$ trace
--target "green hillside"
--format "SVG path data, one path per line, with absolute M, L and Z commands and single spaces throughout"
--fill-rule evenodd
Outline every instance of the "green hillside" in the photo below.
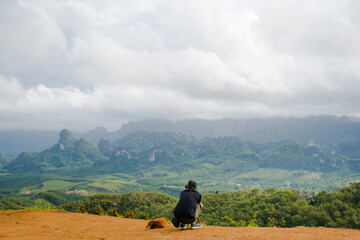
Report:
M 298 144 L 286 144 L 272 152 L 269 156 L 265 157 L 261 165 L 263 167 L 267 167 L 284 169 L 291 170 L 303 170 L 323 172 L 330 172 L 335 170 L 335 166 L 334 159 L 332 159 L 315 146 L 304 147 Z
M 75 189 L 80 189 L 94 195 L 99 192 L 120 193 L 132 191 L 158 191 L 175 196 L 179 190 L 183 187 L 188 179 L 196 179 L 203 185 L 203 189 L 208 192 L 223 191 L 252 188 L 259 188 L 264 189 L 269 187 L 284 188 L 294 188 L 313 191 L 330 190 L 352 181 L 360 179 L 359 173 L 360 163 L 358 156 L 360 142 L 349 142 L 327 147 L 321 149 L 316 146 L 304 146 L 289 140 L 264 144 L 244 141 L 236 137 L 227 137 L 207 138 L 200 140 L 187 135 L 163 132 L 157 133 L 144 131 L 130 134 L 123 138 L 112 142 L 105 140 L 100 140 L 97 146 L 83 138 L 76 139 L 68 129 L 60 132 L 58 143 L 39 153 L 24 152 L 10 162 L 6 163 L 0 175 L 0 191 L 11 195 L 28 192 L 33 193 L 50 190 L 64 191 Z

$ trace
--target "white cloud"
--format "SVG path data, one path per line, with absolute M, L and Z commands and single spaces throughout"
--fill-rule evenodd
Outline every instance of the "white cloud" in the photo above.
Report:
M 0 75 L 0 104 L 3 105 L 16 101 L 17 98 L 23 94 L 24 90 L 22 86 L 16 78 L 12 77 L 8 79 Z
M 57 25 L 55 21 L 41 7 L 22 1 L 5 1 L 6 8 L 0 8 L 0 33 L 2 37 L 0 39 L 0 49 L 2 57 L 0 58 L 2 67 L 6 66 L 11 70 L 16 70 L 56 58 L 59 55 L 66 51 L 66 44 L 64 36 L 61 29 Z
M 177 119 L 195 117 L 215 118 L 228 117 L 256 117 L 276 115 L 282 116 L 316 114 L 357 115 L 360 111 L 357 104 L 360 100 L 358 92 L 360 81 L 360 18 L 357 10 L 359 3 L 349 0 L 339 1 L 331 0 L 299 1 L 276 0 L 272 1 L 229 0 L 221 1 L 216 0 L 182 1 L 170 0 L 100 1 L 17 1 L 4 0 L 0 4 L 0 96 L 0 109 L 4 128 L 24 125 L 22 119 L 26 119 L 27 128 L 45 126 L 89 128 L 99 125 L 115 125 L 131 119 L 156 118 Z

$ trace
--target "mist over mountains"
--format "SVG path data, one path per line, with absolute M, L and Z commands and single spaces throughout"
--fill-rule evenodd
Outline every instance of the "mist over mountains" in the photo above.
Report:
M 303 118 L 277 118 L 255 119 L 237 119 L 203 120 L 197 119 L 177 121 L 155 120 L 131 121 L 125 124 L 117 131 L 109 131 L 103 127 L 98 127 L 85 133 L 71 132 L 77 138 L 83 137 L 96 144 L 102 139 L 113 141 L 120 139 L 128 134 L 140 131 L 184 133 L 199 139 L 210 137 L 236 136 L 245 141 L 252 141 L 260 143 L 274 142 L 289 139 L 304 145 L 315 145 L 319 146 L 332 145 L 353 140 L 356 141 L 360 140 L 360 121 L 357 119 L 351 119 L 345 116 L 341 117 L 324 115 L 322 116 L 311 116 Z M 58 137 L 59 131 L 16 130 L 18 131 L 0 131 L 0 152 L 3 152 L 9 158 L 15 157 L 20 153 L 25 151 L 38 152 L 50 147 L 58 141 Z
M 102 138 L 113 140 L 119 139 L 130 133 L 139 131 L 184 133 L 195 137 L 199 139 L 216 137 L 233 136 L 239 137 L 243 140 L 264 143 L 290 139 L 302 144 L 328 145 L 347 141 L 360 139 L 360 122 L 353 120 L 345 116 L 341 117 L 329 116 L 312 116 L 304 118 L 277 118 L 255 119 L 232 119 L 210 120 L 188 120 L 178 121 L 150 120 L 135 122 L 130 122 L 123 125 L 121 129 L 116 132 L 105 133 L 104 129 L 99 128 L 84 134 L 83 137 L 96 142 L 100 135 L 101 130 L 103 134 Z

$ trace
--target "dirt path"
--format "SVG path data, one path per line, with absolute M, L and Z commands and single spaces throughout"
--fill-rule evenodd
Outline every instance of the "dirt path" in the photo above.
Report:
M 222 239 L 245 240 L 323 240 L 360 240 L 360 230 L 319 228 L 307 228 L 303 227 L 289 228 L 237 228 L 204 226 L 203 228 L 194 230 L 182 230 L 176 229 L 170 224 L 164 229 L 144 230 L 148 221 L 142 220 L 126 219 L 117 217 L 99 216 L 59 211 L 37 210 L 22 210 L 20 211 L 0 211 L 0 239 L 63 239 L 104 239 L 108 240 L 112 239 L 131 240 L 171 240 L 175 239 L 188 240 L 218 240 Z

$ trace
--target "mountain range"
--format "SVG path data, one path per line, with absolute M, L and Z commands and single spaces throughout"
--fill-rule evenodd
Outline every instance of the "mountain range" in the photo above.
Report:
M 355 141 L 360 141 L 360 121 L 356 118 L 341 117 L 322 115 L 324 116 L 311 116 L 303 118 L 277 118 L 255 119 L 237 119 L 203 120 L 198 119 L 177 121 L 157 120 L 131 121 L 125 124 L 118 131 L 109 131 L 103 127 L 98 127 L 92 130 L 82 133 L 72 131 L 73 135 L 77 138 L 83 137 L 95 144 L 99 143 L 100 139 L 105 139 L 111 141 L 115 141 L 124 137 L 129 134 L 141 131 L 183 133 L 195 137 L 199 139 L 215 137 L 234 136 L 246 141 L 251 141 L 259 143 L 275 142 L 289 139 L 304 145 L 314 145 L 322 147 L 329 145 L 334 145 L 352 140 Z M 58 141 L 58 131 L 51 131 L 29 130 L 25 131 L 17 130 L 15 131 L 0 131 L 0 152 L 2 152 L 10 159 L 25 151 L 38 152 L 50 147 Z
M 313 181 L 325 176 L 321 181 L 326 181 L 326 175 L 336 180 L 339 173 L 342 177 L 353 176 L 358 177 L 360 170 L 360 141 L 350 141 L 338 144 L 332 144 L 321 147 L 312 144 L 308 145 L 303 145 L 291 140 L 286 140 L 268 143 L 258 143 L 251 141 L 246 141 L 234 136 L 218 137 L 199 139 L 186 134 L 179 134 L 168 132 L 152 132 L 142 131 L 129 134 L 122 138 L 112 142 L 102 138 L 97 145 L 83 137 L 78 139 L 69 130 L 65 129 L 59 133 L 59 141 L 51 147 L 40 152 L 23 152 L 14 159 L 4 164 L 2 172 L 14 174 L 52 174 L 64 176 L 79 176 L 83 177 L 108 174 L 126 174 L 138 178 L 136 182 L 152 186 L 152 181 L 164 182 L 170 179 L 175 182 L 177 177 L 193 178 L 195 177 L 209 183 L 216 179 L 220 182 L 237 182 L 241 185 L 256 182 L 264 182 L 264 175 L 280 171 L 293 180 L 293 187 L 302 187 L 300 183 L 310 177 Z M 272 179 L 277 182 L 281 177 Z

